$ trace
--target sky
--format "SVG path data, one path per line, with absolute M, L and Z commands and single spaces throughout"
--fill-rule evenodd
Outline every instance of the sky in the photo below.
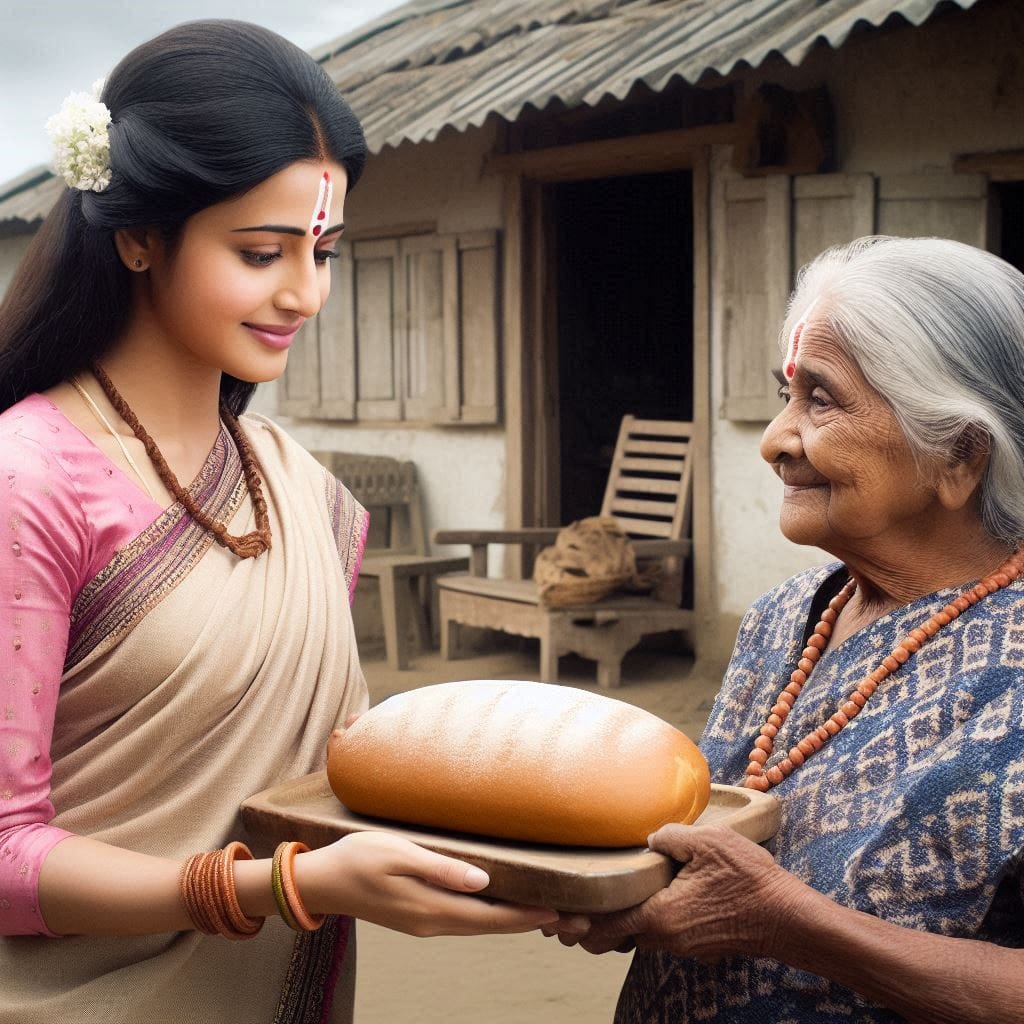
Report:
M 50 115 L 58 111 L 64 98 L 71 92 L 89 91 L 96 80 L 104 77 L 131 48 L 175 24 L 198 18 L 221 17 L 253 21 L 274 30 L 307 50 L 330 41 L 400 5 L 401 0 L 169 0 L 0 0 L 0 40 L 4 49 L 0 64 L 0 186 L 31 168 L 50 161 L 49 141 L 44 126 Z

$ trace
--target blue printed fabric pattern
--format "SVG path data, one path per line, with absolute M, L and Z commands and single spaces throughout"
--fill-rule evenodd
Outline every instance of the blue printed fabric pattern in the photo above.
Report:
M 880 686 L 859 715 L 821 750 L 770 791 L 782 803 L 782 825 L 771 848 L 781 865 L 836 902 L 910 928 L 1024 948 L 1024 583 L 1020 580 L 979 602 L 939 632 Z M 744 1024 L 886 1024 L 903 1019 L 840 986 L 768 959 L 732 958 L 712 967 L 665 953 L 637 952 L 619 1001 L 615 1024 L 684 1024 L 695 1021 Z M 816 591 L 846 578 L 842 565 L 834 564 L 802 572 L 757 601 L 742 621 L 731 663 L 700 743 L 716 782 L 741 783 L 753 740 L 798 660 Z M 823 654 L 775 741 L 771 765 L 812 728 L 819 726 L 897 643 L 960 592 L 962 588 L 938 591 L 883 617 Z

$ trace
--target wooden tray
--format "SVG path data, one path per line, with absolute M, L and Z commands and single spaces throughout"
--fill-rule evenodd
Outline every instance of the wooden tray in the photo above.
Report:
M 636 905 L 669 883 L 678 867 L 668 858 L 647 848 L 607 849 L 527 844 L 428 829 L 355 815 L 342 805 L 330 790 L 325 771 L 277 784 L 242 803 L 241 814 L 255 846 L 264 845 L 264 853 L 283 840 L 299 840 L 316 849 L 355 831 L 378 831 L 406 838 L 421 846 L 474 864 L 487 871 L 491 880 L 483 895 L 513 902 L 583 913 L 603 913 Z M 723 824 L 757 843 L 773 837 L 779 825 L 780 811 L 777 801 L 769 795 L 738 787 L 713 784 L 710 803 L 696 825 Z

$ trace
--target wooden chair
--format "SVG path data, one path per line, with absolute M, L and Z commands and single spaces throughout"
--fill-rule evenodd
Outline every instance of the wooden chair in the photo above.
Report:
M 435 556 L 428 554 L 421 498 L 414 463 L 381 456 L 371 456 L 340 452 L 316 452 L 315 457 L 333 473 L 371 513 L 370 544 L 383 540 L 383 546 L 367 547 L 360 569 L 360 577 L 379 581 L 387 664 L 394 669 L 408 669 L 410 620 L 414 620 L 420 649 L 430 647 L 436 615 L 431 614 L 436 601 L 433 580 L 441 574 L 463 572 L 468 569 L 469 559 L 465 557 Z
M 628 415 L 622 422 L 600 515 L 615 517 L 632 539 L 641 566 L 657 558 L 663 567 L 657 589 L 650 595 L 615 594 L 595 603 L 568 608 L 545 608 L 532 581 L 487 578 L 487 544 L 522 544 L 537 548 L 553 543 L 559 531 L 551 528 L 435 532 L 435 543 L 471 545 L 470 576 L 439 578 L 442 655 L 447 659 L 457 655 L 459 627 L 465 624 L 540 639 L 540 679 L 557 682 L 559 656 L 574 652 L 597 662 L 597 683 L 602 687 L 620 686 L 622 657 L 647 634 L 692 629 L 693 611 L 681 607 L 683 569 L 689 552 L 692 422 L 638 420 Z

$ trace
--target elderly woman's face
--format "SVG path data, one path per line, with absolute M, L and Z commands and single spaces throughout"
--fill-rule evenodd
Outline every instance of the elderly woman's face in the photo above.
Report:
M 809 327 L 803 332 L 795 373 L 789 384 L 788 404 L 767 427 L 761 442 L 761 456 L 770 463 L 785 485 L 780 524 L 783 534 L 794 543 L 815 545 L 834 552 L 869 551 L 879 542 L 914 538 L 916 525 L 935 510 L 936 490 L 922 481 L 907 441 L 891 409 L 866 382 L 855 362 L 825 333 Z

